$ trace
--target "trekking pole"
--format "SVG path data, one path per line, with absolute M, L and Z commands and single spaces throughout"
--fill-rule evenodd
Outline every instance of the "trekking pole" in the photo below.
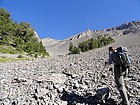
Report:
M 102 76 L 102 73 L 106 67 L 106 63 L 103 68 L 100 72 L 97 77 L 97 84 L 99 84 L 99 82 Z M 98 86 L 97 87 L 98 89 Z
M 107 64 L 104 65 L 104 66 L 97 77 L 98 81 L 97 79 L 96 92 L 96 96 L 97 98 L 99 103 L 106 103 L 107 98 L 108 100 L 109 94 L 109 86 L 108 85 L 104 85 L 100 84 L 99 83 L 101 79 L 101 78 L 105 78 L 103 76 L 105 75 L 102 74 L 105 69 L 107 66 Z
M 105 64 L 101 72 L 102 73 L 106 67 L 108 65 L 106 64 Z

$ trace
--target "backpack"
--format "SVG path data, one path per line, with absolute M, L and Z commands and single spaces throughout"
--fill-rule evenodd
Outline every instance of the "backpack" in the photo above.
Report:
M 117 50 L 118 55 L 119 59 L 121 65 L 123 70 L 125 70 L 130 67 L 131 61 L 129 57 L 125 48 L 123 47 L 118 47 Z

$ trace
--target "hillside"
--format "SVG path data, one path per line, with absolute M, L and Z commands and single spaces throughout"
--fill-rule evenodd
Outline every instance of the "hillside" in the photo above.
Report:
M 94 31 L 88 30 L 79 34 L 73 36 L 69 38 L 62 41 L 48 38 L 42 39 L 43 43 L 50 52 L 51 56 L 58 55 L 63 55 L 65 56 L 57 56 L 50 58 L 37 59 L 33 61 L 22 61 L 14 62 L 0 63 L 0 105 L 23 105 L 21 104 L 30 105 L 120 105 L 121 98 L 114 82 L 114 77 L 113 66 L 109 66 L 105 67 L 104 62 L 108 60 L 108 47 L 112 46 L 116 47 L 123 46 L 128 48 L 128 53 L 130 54 L 133 61 L 130 72 L 128 78 L 126 82 L 127 90 L 130 96 L 130 101 L 131 105 L 140 105 L 140 21 L 132 21 L 134 22 L 129 22 L 113 28 L 101 30 Z M 110 45 L 79 54 L 70 55 L 66 55 L 68 52 L 69 43 L 72 42 L 76 45 L 80 42 L 90 38 L 95 37 L 101 34 L 106 34 L 114 38 L 115 42 Z M 96 95 L 96 91 L 101 87 L 105 88 L 109 88 L 109 97 L 106 102 L 99 100 Z
M 14 62 L 4 63 L 0 63 L 0 90 L 1 88 L 0 95 L 0 104 L 7 105 L 19 105 L 23 104 L 28 105 L 28 104 L 41 105 L 106 105 L 104 104 L 97 104 L 98 102 L 97 98 L 95 97 L 98 87 L 108 87 L 110 91 L 110 97 L 106 103 L 108 105 L 121 105 L 119 104 L 115 104 L 120 102 L 120 98 L 119 93 L 114 82 L 113 71 L 111 66 L 104 68 L 104 63 L 108 58 L 108 46 L 115 46 L 115 47 L 122 46 L 126 46 L 133 60 L 133 62 L 128 79 L 127 84 L 127 88 L 130 95 L 130 101 L 131 105 L 140 105 L 140 71 L 139 73 L 140 67 L 140 32 L 130 33 L 126 35 L 118 36 L 113 36 L 116 40 L 114 44 L 104 47 L 80 54 L 73 55 L 59 56 L 55 58 L 49 58 L 39 59 L 34 61 Z M 55 44 L 54 42 L 51 43 Z
M 39 38 L 36 31 L 32 28 L 31 27 L 30 23 L 24 22 L 22 22 L 18 23 L 12 20 L 11 15 L 9 12 L 2 8 L 0 8 L 0 53 L 5 54 L 21 54 L 36 55 L 36 58 L 39 54 L 39 56 L 43 56 L 48 55 L 48 54 L 45 48 Z
M 69 53 L 69 45 L 71 42 L 75 45 L 76 45 L 80 42 L 84 41 L 91 38 L 95 38 L 99 35 L 105 35 L 105 34 L 112 37 L 112 38 L 116 36 L 121 36 L 129 34 L 133 33 L 131 34 L 134 34 L 140 32 L 140 21 L 131 21 L 133 22 L 129 22 L 122 24 L 122 25 L 111 28 L 100 30 L 93 30 L 95 31 L 89 30 L 85 31 L 66 39 L 61 41 L 53 39 L 48 39 L 42 39 L 43 43 L 43 44 L 52 56 L 61 55 L 65 55 Z M 54 42 L 52 43 L 50 43 L 50 41 L 51 40 L 51 42 Z

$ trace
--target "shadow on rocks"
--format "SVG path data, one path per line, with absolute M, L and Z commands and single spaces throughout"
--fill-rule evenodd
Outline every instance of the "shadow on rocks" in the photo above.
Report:
M 102 100 L 98 99 L 96 95 L 93 96 L 87 93 L 85 96 L 80 96 L 74 93 L 75 92 L 69 93 L 65 91 L 61 94 L 63 95 L 59 98 L 62 99 L 60 100 L 67 101 L 67 105 L 77 105 L 77 103 L 80 103 L 78 105 L 80 104 L 93 105 L 117 105 L 117 101 L 116 103 L 115 100 L 111 98 L 110 98 L 106 100 Z

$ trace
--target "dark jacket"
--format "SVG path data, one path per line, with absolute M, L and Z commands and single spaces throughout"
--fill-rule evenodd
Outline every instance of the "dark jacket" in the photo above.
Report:
M 113 63 L 115 65 L 120 65 L 120 61 L 121 62 L 118 56 L 119 56 L 117 52 L 111 52 L 113 53 L 109 54 L 109 59 L 108 63 L 111 64 Z

